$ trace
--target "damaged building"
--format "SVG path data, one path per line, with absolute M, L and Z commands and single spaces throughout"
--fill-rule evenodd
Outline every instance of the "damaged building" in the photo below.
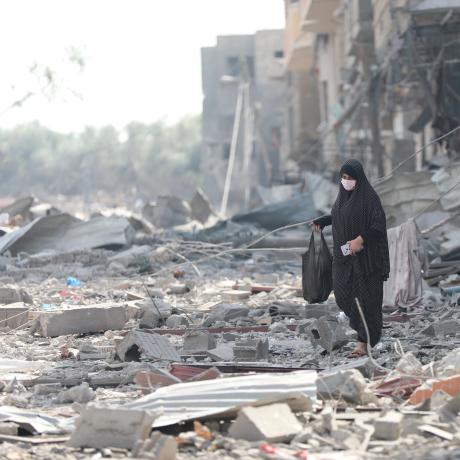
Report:
M 307 150 L 305 163 L 316 164 L 317 169 L 324 164 L 335 170 L 345 158 L 356 157 L 376 176 L 382 176 L 401 162 L 411 157 L 405 164 L 405 171 L 421 170 L 434 156 L 446 153 L 454 157 L 459 151 L 459 133 L 445 141 L 433 144 L 421 150 L 415 157 L 411 155 L 434 138 L 439 137 L 458 126 L 460 106 L 458 81 L 460 44 L 458 40 L 460 29 L 460 2 L 453 0 L 403 0 L 399 1 L 381 0 L 286 0 L 286 39 L 288 55 L 303 55 L 299 59 L 317 79 L 317 88 L 312 90 L 312 97 L 318 93 L 319 102 L 318 111 L 320 123 L 316 126 L 320 147 Z M 299 22 L 292 21 L 291 15 L 297 15 Z M 309 104 L 308 108 L 315 111 L 315 105 Z M 298 155 L 291 147 L 291 154 Z M 296 40 L 289 39 L 294 35 Z

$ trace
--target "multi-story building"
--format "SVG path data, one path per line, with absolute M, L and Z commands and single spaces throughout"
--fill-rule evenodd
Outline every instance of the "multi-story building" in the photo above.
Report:
M 236 126 L 239 133 L 236 143 L 234 177 L 232 181 L 230 207 L 232 211 L 242 210 L 240 204 L 245 201 L 242 197 L 249 187 L 260 185 L 269 185 L 279 172 L 282 159 L 281 144 L 281 134 L 283 123 L 283 113 L 286 97 L 286 85 L 283 68 L 283 30 L 265 30 L 252 35 L 226 36 L 219 36 L 215 47 L 202 48 L 203 115 L 203 142 L 207 174 L 205 189 L 214 203 L 218 205 L 223 193 L 223 187 L 230 156 L 233 136 Z M 242 177 L 245 155 L 250 155 L 249 177 Z M 245 96 L 243 106 L 238 106 L 238 97 L 244 87 Z
M 287 52 L 287 66 L 306 67 L 316 72 L 320 120 L 317 127 L 323 165 L 336 171 L 338 166 L 345 158 L 356 157 L 365 163 L 367 169 L 375 176 L 383 174 L 399 163 L 413 156 L 413 152 L 439 134 L 445 133 L 460 123 L 460 0 L 286 0 L 286 25 L 285 38 L 291 53 Z M 460 135 L 449 136 L 447 143 L 428 147 L 405 163 L 406 170 L 418 169 L 437 152 L 445 149 L 451 153 L 460 153 Z M 298 98 L 305 111 L 313 106 Z M 296 148 L 291 145 L 291 153 L 295 156 Z

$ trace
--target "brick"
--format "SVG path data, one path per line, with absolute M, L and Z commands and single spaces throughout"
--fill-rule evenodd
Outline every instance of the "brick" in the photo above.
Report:
M 250 441 L 285 442 L 289 441 L 302 430 L 302 426 L 297 419 L 287 404 L 273 404 L 268 406 L 258 407 L 247 407 L 242 409 L 239 413 L 237 418 L 230 428 L 229 435 L 234 438 Z
M 456 375 L 447 378 L 428 381 L 423 385 L 414 391 L 410 397 L 409 402 L 414 405 L 417 405 L 432 397 L 434 392 L 438 391 L 442 391 L 452 396 L 456 396 L 460 394 L 460 375 Z
M 308 334 L 313 344 L 319 345 L 329 352 L 340 348 L 350 342 L 346 332 L 346 328 L 336 320 L 326 317 L 324 317 L 317 320 L 315 320 L 308 330 Z
M 39 322 L 39 332 L 46 337 L 54 337 L 73 334 L 81 334 L 99 332 L 103 332 L 109 330 L 122 330 L 126 322 L 126 314 L 123 306 L 116 306 L 112 304 L 100 304 L 93 306 L 72 308 L 72 309 L 55 312 L 41 312 L 38 318 Z

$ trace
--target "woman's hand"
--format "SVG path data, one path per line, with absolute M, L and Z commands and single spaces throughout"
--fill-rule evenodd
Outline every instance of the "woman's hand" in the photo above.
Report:
M 322 231 L 322 229 L 320 225 L 321 224 L 313 223 L 312 224 L 313 230 L 318 233 Z
M 356 238 L 348 242 L 350 246 L 352 253 L 352 255 L 355 255 L 363 250 L 364 246 L 364 241 L 362 237 L 360 236 L 359 236 Z

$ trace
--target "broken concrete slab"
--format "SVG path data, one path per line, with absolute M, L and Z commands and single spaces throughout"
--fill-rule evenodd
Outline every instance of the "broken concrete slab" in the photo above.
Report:
M 191 218 L 200 222 L 204 223 L 208 220 L 211 215 L 214 215 L 210 202 L 205 194 L 202 189 L 198 188 L 195 193 L 195 194 L 189 203 L 191 211 Z
M 103 332 L 109 330 L 122 330 L 126 322 L 126 315 L 125 308 L 112 303 L 106 303 L 90 306 L 82 306 L 68 310 L 41 312 L 38 318 L 38 332 L 45 337 L 55 337 L 73 334 L 82 334 L 98 332 Z
M 0 327 L 7 327 L 11 329 L 15 329 L 25 324 L 29 321 L 28 314 L 30 308 L 25 306 L 21 303 L 18 303 L 22 306 L 12 306 L 13 304 L 9 306 L 0 306 Z
M 234 438 L 250 441 L 285 442 L 289 441 L 302 430 L 302 426 L 290 409 L 289 405 L 283 403 L 259 407 L 247 407 L 242 409 L 239 413 L 237 418 L 229 430 L 229 435 Z
M 234 357 L 236 361 L 256 361 L 267 360 L 269 357 L 269 344 L 268 339 L 258 339 L 256 340 L 251 340 L 236 342 L 233 348 Z
M 200 331 L 194 331 L 187 334 L 184 338 L 183 350 L 185 355 L 186 354 L 204 353 L 216 347 L 216 340 L 214 336 L 206 332 Z
M 240 318 L 247 318 L 250 311 L 250 309 L 244 305 L 238 304 L 220 303 L 214 307 L 212 311 L 209 316 L 207 316 L 203 322 L 203 327 L 208 327 L 212 325 L 217 321 L 230 322 Z
M 338 306 L 334 303 L 327 303 L 323 304 L 308 304 L 303 307 L 303 312 L 301 308 L 302 316 L 306 319 L 318 319 L 324 316 L 328 315 L 332 316 L 340 312 Z
M 374 421 L 374 437 L 377 439 L 389 441 L 395 441 L 400 438 L 401 430 L 401 425 L 404 417 L 401 413 L 394 411 L 390 411 Z
M 139 361 L 143 358 L 147 359 L 171 361 L 180 361 L 180 357 L 177 351 L 167 338 L 155 333 L 148 333 L 136 330 L 133 330 L 128 335 L 116 345 L 117 354 L 122 361 Z
M 156 415 L 150 411 L 118 408 L 99 407 L 90 405 L 83 409 L 75 424 L 75 428 L 71 436 L 69 443 L 70 447 L 90 447 L 99 449 L 111 447 L 116 448 L 132 449 L 135 445 L 137 441 L 147 439 L 150 433 Z
M 0 304 L 7 305 L 22 302 L 29 304 L 33 304 L 33 301 L 29 295 L 27 294 L 25 290 L 21 289 L 19 290 L 12 287 L 0 287 Z

